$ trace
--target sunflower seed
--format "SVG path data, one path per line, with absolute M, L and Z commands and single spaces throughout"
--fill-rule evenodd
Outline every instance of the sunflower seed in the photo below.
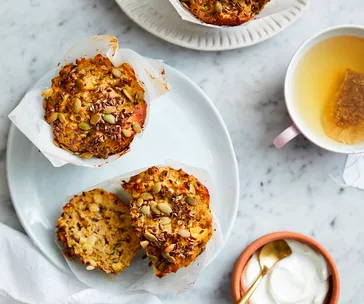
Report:
M 86 267 L 86 270 L 90 271 L 95 269 L 95 267 L 90 265 Z
M 76 112 L 76 114 L 80 112 L 82 104 L 81 105 L 81 100 L 77 98 L 76 97 L 73 101 L 73 110 L 75 114 Z

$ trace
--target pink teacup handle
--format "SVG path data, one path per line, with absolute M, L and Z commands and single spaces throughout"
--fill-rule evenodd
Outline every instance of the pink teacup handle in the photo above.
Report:
M 286 144 L 298 135 L 301 134 L 301 131 L 297 128 L 295 124 L 293 124 L 285 130 L 279 135 L 274 139 L 273 143 L 275 146 L 275 147 L 279 149 L 286 145 Z

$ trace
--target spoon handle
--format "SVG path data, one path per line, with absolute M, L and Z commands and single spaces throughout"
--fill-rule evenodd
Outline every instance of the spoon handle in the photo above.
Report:
M 238 304 L 243 304 L 247 303 L 255 291 L 258 287 L 264 277 L 267 273 L 268 272 L 268 268 L 266 267 L 264 267 L 261 273 L 254 283 L 253 284 L 246 292 L 243 296 L 237 303 Z

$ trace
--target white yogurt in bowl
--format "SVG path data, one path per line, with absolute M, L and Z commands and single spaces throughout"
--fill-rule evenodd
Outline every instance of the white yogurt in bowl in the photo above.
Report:
M 323 304 L 328 293 L 330 285 L 329 280 L 330 275 L 329 268 L 326 261 L 322 255 L 307 245 L 298 241 L 286 240 L 292 250 L 292 254 L 288 257 L 278 262 L 267 274 L 255 292 L 250 300 L 249 304 Z M 247 264 L 242 275 L 244 289 L 247 290 L 254 282 L 261 272 L 261 268 L 258 259 L 258 251 L 250 259 Z

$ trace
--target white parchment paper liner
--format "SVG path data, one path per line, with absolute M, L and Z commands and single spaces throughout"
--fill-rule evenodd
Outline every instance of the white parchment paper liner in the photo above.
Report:
M 88 58 L 92 58 L 99 54 L 106 56 L 110 59 L 113 65 L 117 67 L 126 62 L 133 67 L 139 81 L 145 92 L 145 99 L 148 104 L 148 114 L 151 101 L 155 100 L 169 91 L 165 75 L 163 61 L 146 58 L 129 49 L 118 49 L 118 39 L 110 34 L 90 37 L 75 44 L 61 60 L 58 68 L 49 80 L 49 87 L 51 84 L 51 78 L 57 75 L 60 69 L 65 65 L 73 62 L 81 57 Z M 43 99 L 40 94 L 48 87 L 35 87 L 27 93 L 16 108 L 9 114 L 9 118 L 20 131 L 25 134 L 55 167 L 59 167 L 69 163 L 77 166 L 94 167 L 98 167 L 116 160 L 121 155 L 115 155 L 111 156 L 106 160 L 93 158 L 85 160 L 62 149 L 54 145 L 53 138 L 52 127 L 45 122 L 44 117 L 44 110 L 42 104 Z M 148 115 L 144 126 L 146 127 L 148 119 Z M 138 140 L 138 135 L 134 140 Z
M 270 16 L 288 9 L 297 1 L 293 0 L 271 0 L 260 13 L 251 20 L 259 19 Z M 209 24 L 203 22 L 197 18 L 187 9 L 183 6 L 179 0 L 169 0 L 169 1 L 183 20 L 196 24 L 208 27 L 215 28 L 227 28 L 232 26 L 220 26 Z M 238 26 L 243 26 L 247 24 L 247 23 Z M 303 1 L 309 1 L 305 0 Z
M 214 213 L 214 209 L 217 204 L 212 178 L 208 172 L 202 169 L 188 166 L 179 162 L 172 160 L 167 160 L 163 166 L 170 166 L 176 169 L 182 168 L 186 172 L 195 176 L 203 184 L 208 188 L 210 195 L 210 206 L 213 216 L 213 235 L 211 239 L 208 243 L 205 251 L 192 263 L 188 267 L 179 269 L 177 273 L 171 273 L 160 279 L 155 276 L 152 267 L 148 267 L 149 259 L 141 259 L 145 254 L 145 250 L 141 249 L 128 268 L 117 275 L 108 275 L 98 270 L 87 271 L 85 266 L 78 259 L 72 260 L 65 258 L 72 272 L 80 281 L 89 286 L 105 292 L 111 292 L 117 294 L 122 294 L 129 291 L 145 290 L 155 294 L 181 293 L 192 287 L 197 280 L 202 269 L 209 264 L 214 256 L 222 249 L 225 242 L 221 231 L 218 219 Z M 101 188 L 113 193 L 120 197 L 125 202 L 129 202 L 129 198 L 121 186 L 121 181 L 126 180 L 142 171 L 148 168 L 141 169 L 118 176 L 84 190 L 87 191 L 97 188 Z M 65 203 L 71 199 L 71 196 L 64 199 Z

